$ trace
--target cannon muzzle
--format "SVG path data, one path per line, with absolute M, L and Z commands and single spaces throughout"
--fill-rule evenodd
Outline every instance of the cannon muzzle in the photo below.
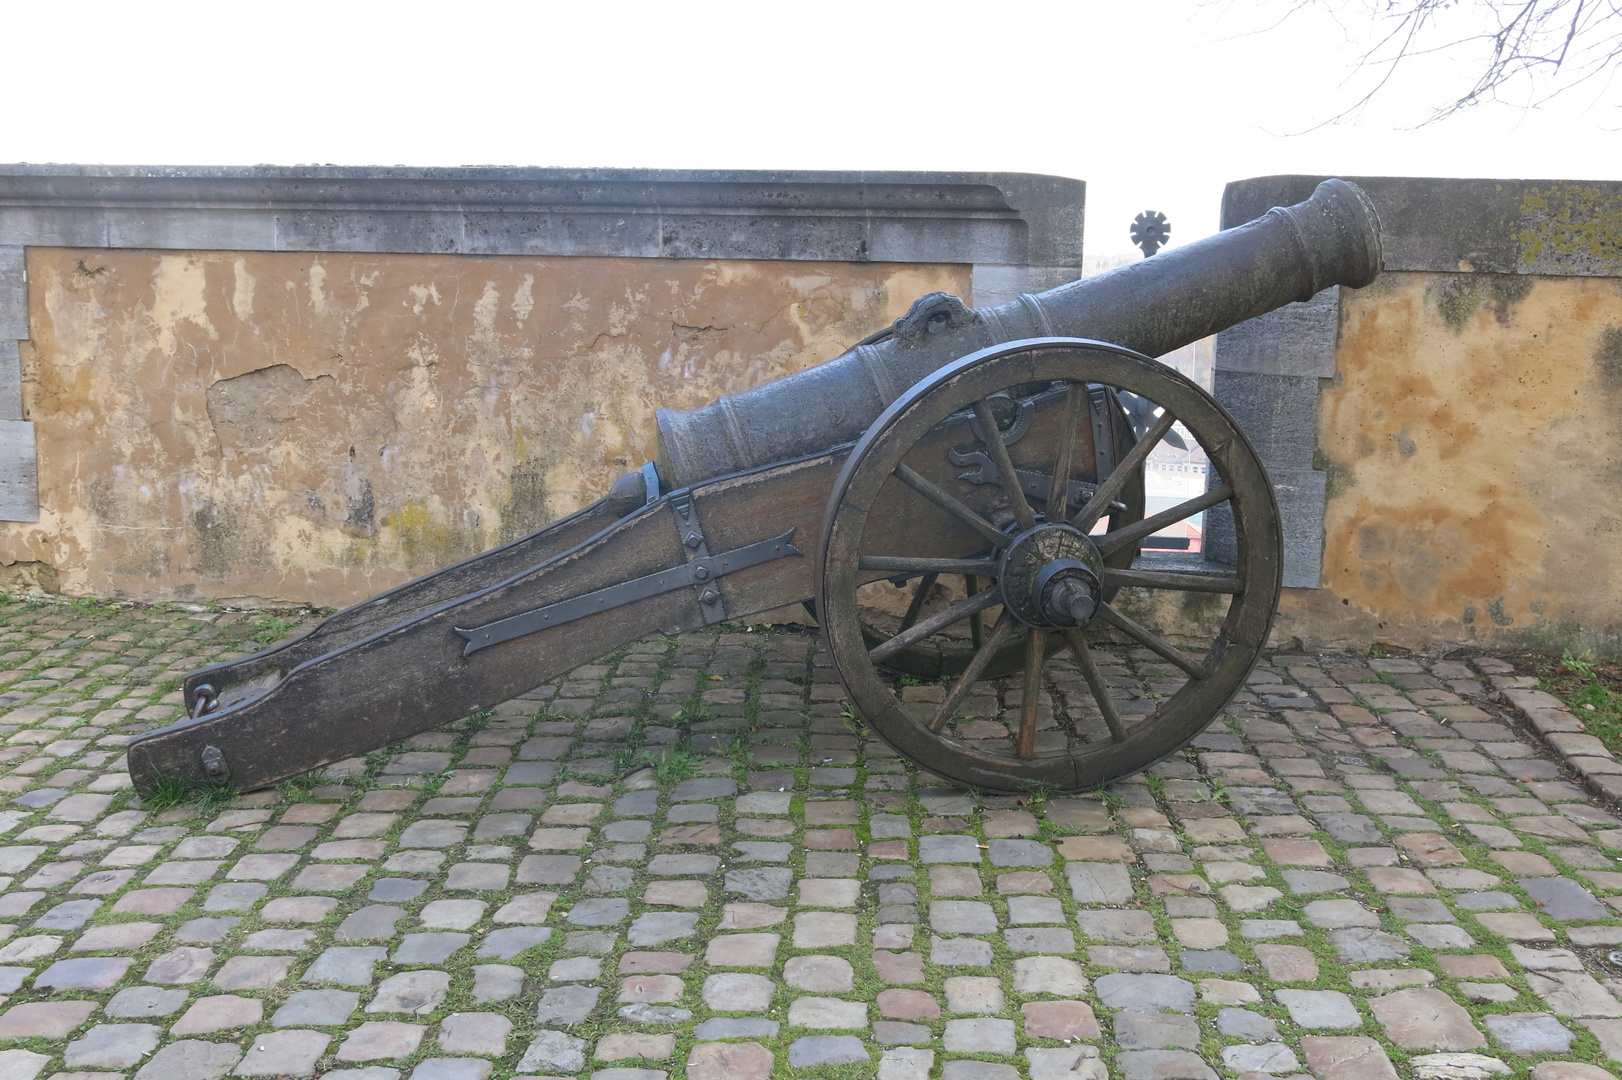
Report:
M 670 489 L 819 452 L 856 439 L 893 400 L 935 370 L 977 350 L 1015 340 L 1059 336 L 1104 340 L 1155 357 L 1335 285 L 1363 288 L 1382 268 L 1378 215 L 1363 190 L 1351 183 L 1333 178 L 1320 184 L 1308 201 L 1275 209 L 1247 224 L 1124 267 L 994 307 L 971 309 L 943 292 L 924 297 L 890 329 L 823 364 L 690 411 L 658 410 L 658 471 Z

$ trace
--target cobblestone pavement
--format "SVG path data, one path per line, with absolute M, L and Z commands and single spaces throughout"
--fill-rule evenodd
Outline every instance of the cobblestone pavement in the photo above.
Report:
M 977 797 L 913 772 L 848 720 L 815 638 L 799 632 L 716 633 L 650 640 L 515 700 L 304 784 L 243 796 L 225 806 L 139 807 L 119 747 L 178 712 L 177 675 L 254 643 L 251 616 L 0 604 L 1 719 L 0 1080 L 212 1080 L 229 1075 L 444 1080 L 545 1076 L 751 1080 L 769 1075 L 964 1080 L 1315 1075 L 1320 1080 L 1517 1075 L 1546 1080 L 1605 1077 L 1621 1051 L 1622 823 L 1567 779 L 1557 755 L 1510 714 L 1507 699 L 1560 711 L 1502 663 L 1274 654 L 1226 715 L 1182 754 L 1089 797 Z M 1158 660 L 1125 651 L 1107 670 L 1123 701 L 1151 699 Z M 662 769 L 627 772 L 626 737 L 670 749 Z M 1606 761 L 1603 748 L 1573 744 L 1564 751 Z

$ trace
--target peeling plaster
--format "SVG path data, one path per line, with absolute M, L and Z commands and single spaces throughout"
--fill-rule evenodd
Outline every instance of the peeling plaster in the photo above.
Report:
M 39 438 L 41 521 L 0 525 L 0 561 L 52 567 L 62 591 L 149 599 L 257 596 L 342 605 L 523 534 L 589 503 L 654 451 L 657 407 L 691 408 L 829 358 L 900 315 L 916 297 L 938 289 L 969 297 L 969 267 L 347 254 L 107 251 L 34 248 L 28 251 L 31 341 L 24 344 L 24 404 Z

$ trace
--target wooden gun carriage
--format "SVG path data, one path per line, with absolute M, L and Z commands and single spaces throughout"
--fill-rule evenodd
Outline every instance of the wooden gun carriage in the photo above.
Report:
M 138 737 L 127 749 L 137 787 L 162 776 L 256 787 L 377 748 L 514 696 L 651 632 L 684 632 L 805 601 L 821 621 L 833 666 L 861 717 L 904 757 L 941 776 L 986 790 L 1085 789 L 1140 770 L 1181 747 L 1213 719 L 1243 685 L 1267 641 L 1280 588 L 1282 545 L 1278 508 L 1262 464 L 1242 432 L 1211 396 L 1154 357 L 1334 285 L 1366 286 L 1380 270 L 1378 216 L 1360 188 L 1330 179 L 1307 201 L 1138 263 L 992 308 L 971 309 L 944 293 L 924 297 L 895 325 L 829 362 L 690 412 L 659 411 L 659 459 L 620 481 L 599 502 L 523 538 L 341 610 L 299 639 L 190 674 L 183 687 L 189 718 Z M 1105 635 L 1149 648 L 1181 676 L 1147 716 L 1121 716 L 1089 643 Z M 1211 463 L 1207 491 L 1155 514 L 1145 513 L 1143 466 L 1163 439 L 1198 443 Z M 1227 563 L 1143 552 L 1142 541 L 1171 524 L 1212 510 L 1232 520 Z M 1200 594 L 1217 604 L 1214 632 L 1197 652 L 1151 622 L 1177 605 L 1142 601 L 1166 593 Z M 1018 731 L 999 745 L 967 737 L 975 705 L 997 689 L 1020 692 Z M 1059 662 L 1074 664 L 1091 694 L 1062 725 L 1040 714 L 1044 681 Z M 942 681 L 940 702 L 903 701 L 900 677 Z

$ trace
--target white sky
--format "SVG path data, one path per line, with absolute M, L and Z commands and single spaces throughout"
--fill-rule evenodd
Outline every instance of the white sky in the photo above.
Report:
M 1177 243 L 1214 232 L 1224 182 L 1279 172 L 1622 179 L 1622 109 L 1580 94 L 1563 107 L 1532 112 L 1492 106 L 1420 131 L 1408 130 L 1455 84 L 1441 60 L 1400 81 L 1357 122 L 1290 137 L 1352 102 L 1355 49 L 1331 19 L 1308 13 L 1265 33 L 1284 0 L 1169 0 L 906 4 L 817 0 L 795 4 L 550 2 L 374 3 L 46 3 L 0 0 L 0 24 L 9 43 L 1 68 L 0 161 L 136 164 L 520 165 L 590 167 L 1030 171 L 1088 181 L 1087 254 L 1093 258 L 1132 251 L 1126 226 L 1142 208 L 1167 212 Z

